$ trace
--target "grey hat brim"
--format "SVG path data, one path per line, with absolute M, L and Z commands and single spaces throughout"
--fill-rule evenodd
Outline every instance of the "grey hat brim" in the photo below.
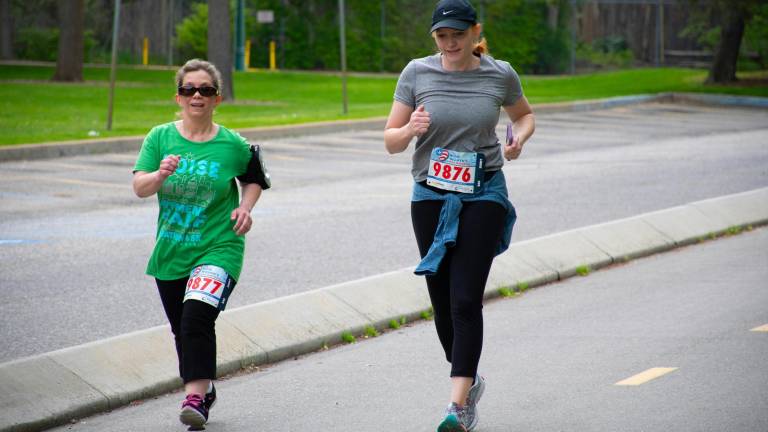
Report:
M 436 23 L 431 27 L 430 32 L 431 33 L 440 28 L 450 28 L 460 30 L 465 30 L 475 23 L 467 21 L 450 18 L 447 18 Z

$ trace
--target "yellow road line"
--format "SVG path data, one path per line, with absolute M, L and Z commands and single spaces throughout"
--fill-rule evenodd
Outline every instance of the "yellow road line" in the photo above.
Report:
M 763 325 L 752 329 L 749 331 L 758 332 L 768 332 L 768 324 Z
M 673 371 L 679 369 L 676 367 L 655 367 L 657 368 L 652 368 L 633 376 L 618 382 L 614 385 L 625 386 L 635 386 L 643 384 L 667 374 Z

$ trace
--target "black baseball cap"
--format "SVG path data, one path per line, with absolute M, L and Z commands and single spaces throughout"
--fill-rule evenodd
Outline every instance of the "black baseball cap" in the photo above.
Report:
M 467 0 L 440 0 L 437 4 L 433 13 L 432 22 L 430 33 L 440 28 L 445 27 L 460 30 L 464 30 L 477 23 L 477 15 L 473 6 Z

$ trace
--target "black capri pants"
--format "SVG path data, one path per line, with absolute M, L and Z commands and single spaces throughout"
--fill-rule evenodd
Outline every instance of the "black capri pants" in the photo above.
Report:
M 201 301 L 193 300 L 183 301 L 189 277 L 179 279 L 173 280 L 164 280 L 156 279 L 159 294 L 174 337 L 175 345 L 179 363 L 179 373 L 184 383 L 202 379 L 216 379 L 216 345 L 215 322 L 219 314 L 219 309 Z M 230 291 L 234 289 L 236 283 L 233 279 Z
M 500 204 L 490 201 L 464 202 L 460 215 L 456 244 L 448 250 L 439 267 L 437 274 L 425 277 L 434 313 L 434 319 L 439 339 L 445 353 L 447 361 L 451 363 L 451 377 L 475 377 L 482 349 L 483 331 L 482 303 L 485 286 L 492 262 L 503 233 L 507 212 Z M 419 201 L 411 203 L 412 222 L 419 250 L 422 258 L 426 255 L 433 241 L 443 201 Z

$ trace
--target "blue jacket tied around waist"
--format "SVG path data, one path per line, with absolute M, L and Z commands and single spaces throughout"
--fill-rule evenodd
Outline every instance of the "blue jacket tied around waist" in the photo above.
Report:
M 453 247 L 456 243 L 459 221 L 459 216 L 463 206 L 463 202 L 484 201 L 490 201 L 495 202 L 503 206 L 507 212 L 503 234 L 496 251 L 496 256 L 507 250 L 510 244 L 512 231 L 516 218 L 516 210 L 508 198 L 508 193 L 504 174 L 500 169 L 473 194 L 463 193 L 450 193 L 440 194 L 418 183 L 414 184 L 412 202 L 432 200 L 437 201 L 444 201 L 440 214 L 438 223 L 433 242 L 428 252 L 418 265 L 414 273 L 418 275 L 435 275 L 443 258 L 449 247 Z

